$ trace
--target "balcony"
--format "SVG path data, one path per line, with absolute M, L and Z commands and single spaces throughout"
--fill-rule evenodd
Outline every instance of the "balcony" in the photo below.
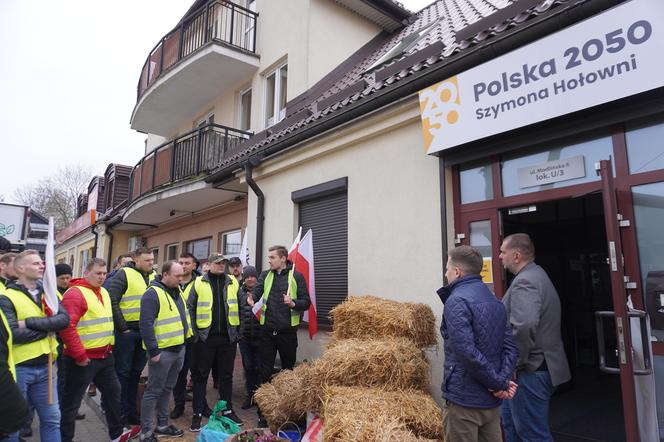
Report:
M 129 204 L 124 216 L 125 223 L 131 223 L 156 225 L 173 218 L 175 214 L 193 213 L 227 200 L 232 200 L 241 189 L 238 183 L 227 185 L 224 190 L 215 189 L 203 179 L 226 158 L 236 153 L 240 144 L 252 134 L 216 124 L 208 124 L 165 143 L 161 145 L 143 157 L 134 168 L 131 174 Z
M 257 14 L 231 2 L 219 0 L 212 0 L 183 19 L 178 26 L 160 40 L 148 56 L 142 69 L 137 88 L 137 102 L 131 116 L 131 127 L 137 131 L 170 137 L 184 121 L 188 121 L 222 94 L 237 87 L 258 69 L 259 61 L 255 53 Z

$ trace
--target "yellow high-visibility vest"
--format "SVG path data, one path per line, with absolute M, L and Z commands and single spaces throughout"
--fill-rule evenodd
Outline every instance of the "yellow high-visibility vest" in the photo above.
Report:
M 212 318 L 213 290 L 210 283 L 203 280 L 203 275 L 195 279 L 194 286 L 198 296 L 196 308 L 196 320 L 197 328 L 204 329 L 211 326 Z M 228 323 L 232 326 L 239 326 L 240 324 L 238 300 L 237 295 L 239 288 L 239 284 L 233 275 L 226 275 L 230 277 L 231 282 L 228 286 L 226 300 L 228 307 Z
M 138 270 L 128 267 L 123 267 L 121 270 L 125 272 L 127 283 L 127 288 L 120 301 L 119 305 L 125 321 L 138 321 L 140 317 L 140 302 L 143 295 L 148 287 L 142 275 Z M 148 281 L 150 282 L 155 278 L 156 274 L 153 270 L 148 277 Z
M 84 348 L 87 349 L 100 348 L 114 345 L 115 339 L 111 300 L 106 288 L 100 287 L 103 304 L 92 289 L 80 286 L 74 286 L 82 293 L 87 305 L 87 312 L 79 320 L 76 329 Z
M 8 322 L 2 310 L 0 310 L 0 317 L 7 331 L 8 335 L 7 343 L 8 353 L 8 361 L 7 359 L 9 369 L 13 377 L 14 381 L 16 381 L 16 375 L 15 364 L 13 356 L 12 339 L 12 333 Z
M 54 360 L 57 356 L 57 342 L 55 337 L 47 337 L 33 342 L 22 344 L 13 344 L 13 356 L 15 364 L 19 364 L 46 354 L 52 353 Z M 18 322 L 27 319 L 25 318 L 38 317 L 43 318 L 45 315 L 41 307 L 32 300 L 30 296 L 17 289 L 9 288 L 3 293 L 12 303 L 16 312 Z
M 274 278 L 274 271 L 269 271 L 265 279 L 263 294 L 264 301 L 261 311 L 260 324 L 264 326 L 267 309 L 269 294 L 271 290 Z M 288 274 L 288 278 L 290 289 L 290 296 L 293 301 L 297 299 L 297 283 L 294 277 L 293 270 L 291 269 Z M 291 326 L 298 326 L 300 322 L 300 312 L 291 309 Z
M 170 295 L 165 290 L 160 287 L 152 286 L 156 293 L 159 301 L 159 312 L 154 323 L 154 331 L 157 342 L 158 348 L 165 348 L 183 344 L 186 338 L 188 338 L 194 334 L 191 325 L 185 302 L 185 317 L 187 322 L 188 328 L 186 336 L 179 310 L 175 302 Z M 184 301 L 182 291 L 178 288 L 180 298 Z M 143 348 L 146 349 L 145 343 L 143 341 Z

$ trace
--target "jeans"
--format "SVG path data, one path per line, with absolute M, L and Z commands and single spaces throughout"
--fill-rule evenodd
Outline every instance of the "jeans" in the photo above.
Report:
M 137 398 L 137 392 L 140 376 L 147 362 L 147 353 L 142 347 L 142 339 L 139 331 L 131 329 L 124 333 L 116 333 L 115 338 L 114 352 L 115 362 L 115 368 L 121 388 L 121 397 L 120 412 L 121 416 L 127 418 L 137 419 L 138 413 L 136 406 Z
M 48 366 L 45 364 L 36 366 L 16 366 L 17 384 L 22 393 L 34 407 L 39 417 L 40 425 L 40 440 L 43 442 L 60 442 L 60 414 L 58 402 L 57 387 L 57 377 L 52 369 L 53 375 L 56 379 L 52 379 L 52 384 L 53 404 L 49 405 L 48 400 L 49 383 L 48 382 Z M 19 442 L 19 437 L 18 433 L 13 433 L 7 440 L 11 442 Z
M 272 376 L 277 352 L 278 350 L 281 361 L 282 369 L 293 369 L 296 361 L 296 354 L 298 343 L 296 331 L 278 332 L 272 332 L 264 330 L 260 339 L 259 356 L 260 361 L 258 386 L 268 382 Z
M 111 439 L 119 437 L 124 430 L 120 416 L 120 387 L 115 370 L 113 354 L 104 359 L 91 359 L 88 366 L 80 366 L 76 364 L 74 359 L 68 356 L 62 356 L 61 363 L 64 367 L 65 379 L 65 388 L 61 403 L 62 418 L 61 423 L 62 442 L 70 442 L 74 439 L 76 417 L 81 403 L 90 383 L 94 382 L 100 392 L 108 428 L 108 433 Z
M 186 391 L 187 377 L 190 371 L 191 359 L 193 352 L 193 344 L 187 344 L 185 349 L 184 362 L 181 370 L 178 376 L 177 381 L 173 389 L 174 406 L 184 408 L 186 400 Z
M 236 354 L 237 347 L 236 343 L 230 343 L 228 337 L 223 337 L 216 335 L 211 335 L 205 342 L 199 341 L 194 344 L 194 354 L 191 367 L 193 382 L 193 410 L 194 414 L 201 414 L 206 406 L 206 387 L 211 368 L 215 365 L 219 368 L 219 397 L 227 403 L 227 409 L 232 409 L 232 387 L 234 363 Z
M 168 406 L 173 388 L 176 382 L 183 365 L 185 352 L 183 347 L 179 352 L 161 351 L 159 362 L 153 362 L 151 358 L 148 363 L 148 380 L 146 389 L 142 400 L 141 409 L 141 437 L 146 438 L 153 434 L 153 419 L 156 410 L 157 418 L 157 427 L 164 427 L 168 426 Z
M 242 359 L 242 362 L 245 375 L 245 386 L 247 394 L 247 397 L 252 397 L 257 387 L 259 366 L 260 362 L 259 355 L 260 343 L 257 339 L 251 340 L 243 337 L 239 342 L 239 347 Z
M 554 390 L 549 373 L 547 370 L 530 373 L 523 371 L 518 371 L 516 381 L 518 388 L 513 399 L 503 401 L 501 412 L 505 438 L 505 442 L 554 442 L 549 427 L 549 401 Z

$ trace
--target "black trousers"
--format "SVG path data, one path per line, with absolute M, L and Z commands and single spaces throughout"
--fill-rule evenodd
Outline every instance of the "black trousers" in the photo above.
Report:
M 294 329 L 283 332 L 273 332 L 264 330 L 260 338 L 259 355 L 259 375 L 258 384 L 259 386 L 269 381 L 272 375 L 277 352 L 279 353 L 282 369 L 293 369 L 295 364 L 297 347 L 298 346 L 297 333 Z
M 219 395 L 222 400 L 226 401 L 228 409 L 232 409 L 232 393 L 233 371 L 237 347 L 237 343 L 231 343 L 227 337 L 212 335 L 205 342 L 199 341 L 194 344 L 194 349 L 191 368 L 193 383 L 193 414 L 201 414 L 207 404 L 206 397 L 206 387 L 212 366 L 217 365 L 219 374 Z
M 61 413 L 61 422 L 60 429 L 62 441 L 69 442 L 73 440 L 75 432 L 75 421 L 80 405 L 90 383 L 94 383 L 100 392 L 108 428 L 108 433 L 111 440 L 120 436 L 123 432 L 123 427 L 120 416 L 120 399 L 121 389 L 115 369 L 113 354 L 104 359 L 90 359 L 89 365 L 83 367 L 76 364 L 73 358 L 65 355 L 61 356 L 65 369 L 64 393 L 60 403 Z
M 183 366 L 180 372 L 176 383 L 173 389 L 173 393 L 174 403 L 175 407 L 184 407 L 186 400 L 186 392 L 187 376 L 190 370 L 190 365 L 194 348 L 193 349 L 194 344 L 188 344 L 185 349 L 185 357 Z

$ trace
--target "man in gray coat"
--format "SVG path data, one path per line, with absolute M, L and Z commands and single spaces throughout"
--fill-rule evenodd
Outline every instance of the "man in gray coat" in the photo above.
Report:
M 529 441 L 530 442 L 553 441 L 550 431 L 548 419 L 550 398 L 556 386 L 568 381 L 571 377 L 561 337 L 561 309 L 559 297 L 546 272 L 534 262 L 535 248 L 528 234 L 518 233 L 505 238 L 500 249 L 500 258 L 504 268 L 515 276 L 503 300 L 519 352 L 517 364 L 516 383 L 520 386 L 512 401 L 504 401 L 502 407 L 502 418 L 507 442 Z

